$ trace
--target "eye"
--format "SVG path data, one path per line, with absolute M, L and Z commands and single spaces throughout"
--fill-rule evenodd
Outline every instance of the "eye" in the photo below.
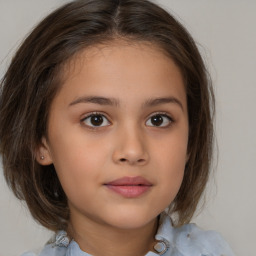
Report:
M 91 114 L 83 119 L 82 118 L 82 122 L 87 126 L 92 127 L 101 127 L 108 126 L 110 123 L 108 119 L 103 115 L 98 113 L 93 113 L 95 114 Z
M 173 122 L 172 118 L 165 114 L 156 114 L 152 116 L 146 121 L 146 125 L 148 126 L 157 127 L 167 127 Z

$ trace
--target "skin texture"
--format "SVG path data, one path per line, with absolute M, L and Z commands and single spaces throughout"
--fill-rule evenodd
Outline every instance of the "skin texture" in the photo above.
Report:
M 118 255 L 122 250 L 122 255 L 143 255 L 152 248 L 157 225 L 157 217 L 174 199 L 180 187 L 183 177 L 187 156 L 188 128 L 188 120 L 186 94 L 181 73 L 179 69 L 172 60 L 164 55 L 157 47 L 144 43 L 129 43 L 120 41 L 107 44 L 109 45 L 91 47 L 78 54 L 65 68 L 63 72 L 65 79 L 59 92 L 53 101 L 50 112 L 47 138 L 43 138 L 37 153 L 37 161 L 44 166 L 53 163 L 68 200 L 71 215 L 70 224 L 70 232 L 82 250 L 94 255 Z M 138 177 L 142 177 L 152 184 L 146 192 L 134 197 L 126 197 L 110 189 L 106 184 L 114 180 L 124 177 Z M 95 113 L 102 118 L 103 122 L 98 126 L 93 126 L 90 115 Z M 157 115 L 162 121 L 156 125 L 151 117 Z M 94 97 L 108 98 L 108 100 L 99 100 Z M 44 159 L 40 159 L 40 155 L 44 155 Z M 166 100 L 156 100 L 164 97 Z

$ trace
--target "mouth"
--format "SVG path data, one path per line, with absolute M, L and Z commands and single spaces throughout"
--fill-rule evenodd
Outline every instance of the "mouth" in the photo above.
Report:
M 124 197 L 129 198 L 134 198 L 139 197 L 145 193 L 150 190 L 153 185 L 153 184 L 144 178 L 140 176 L 135 176 L 137 177 L 123 177 L 119 179 L 113 181 L 107 182 L 109 183 L 104 184 L 107 188 L 116 193 Z

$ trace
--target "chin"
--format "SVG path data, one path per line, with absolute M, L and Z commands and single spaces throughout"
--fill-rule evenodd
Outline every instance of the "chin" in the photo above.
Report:
M 111 225 L 121 229 L 136 229 L 141 228 L 152 222 L 156 219 L 158 215 L 153 215 L 146 213 L 142 213 L 138 211 L 131 211 L 128 210 L 124 212 L 117 212 L 117 210 L 114 214 L 112 213 L 111 217 L 108 222 L 112 224 Z

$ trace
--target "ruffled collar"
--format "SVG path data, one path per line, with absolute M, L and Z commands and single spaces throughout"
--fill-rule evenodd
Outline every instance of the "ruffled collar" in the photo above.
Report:
M 170 218 L 164 213 L 160 214 L 159 225 L 158 231 L 155 237 L 157 241 L 156 245 L 154 247 L 156 254 L 155 253 L 152 255 L 164 255 L 166 251 L 170 248 L 171 238 L 172 240 L 172 233 L 174 232 L 170 231 L 173 229 Z M 78 255 L 78 251 L 82 252 L 79 246 L 74 240 L 69 238 L 66 231 L 62 230 L 60 230 L 49 240 L 47 244 L 51 245 L 52 247 L 56 247 L 64 249 L 65 248 L 69 249 L 71 251 L 69 252 L 74 251 L 76 252 L 76 256 Z M 82 256 L 88 255 L 90 255 L 84 252 L 83 252 Z M 75 255 L 73 254 L 67 254 L 70 255 Z
M 155 246 L 156 253 L 149 251 L 145 256 L 154 256 L 158 255 L 169 256 L 218 256 L 222 255 L 229 256 L 234 256 L 234 255 L 229 246 L 223 239 L 220 234 L 214 231 L 205 231 L 199 228 L 194 224 L 188 224 L 177 228 L 173 227 L 170 217 L 166 213 L 162 213 L 160 217 L 158 230 L 155 236 L 157 243 Z M 82 251 L 77 243 L 73 240 L 68 238 L 66 231 L 59 231 L 49 242 L 48 246 L 50 246 L 55 249 L 64 253 L 62 254 L 56 254 L 59 256 L 92 256 L 87 253 Z

